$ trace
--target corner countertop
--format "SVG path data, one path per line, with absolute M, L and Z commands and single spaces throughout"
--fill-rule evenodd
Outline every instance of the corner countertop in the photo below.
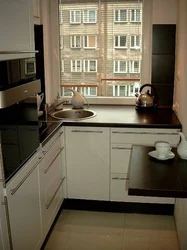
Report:
M 174 159 L 166 160 L 158 160 L 148 155 L 148 151 L 149 152 L 156 149 L 151 147 L 137 146 L 133 146 L 130 163 L 130 170 L 129 185 L 128 194 L 130 195 L 147 196 L 166 197 L 183 198 L 187 198 L 187 160 L 180 159 L 180 157 L 178 156 L 176 148 L 173 148 L 172 151 L 175 155 Z
M 98 114 L 95 117 L 83 120 L 75 121 L 65 120 L 61 120 L 62 124 L 66 126 L 86 126 L 115 127 L 148 128 L 177 128 L 181 129 L 182 127 L 181 123 L 172 109 L 167 108 L 157 109 L 153 111 L 143 110 L 139 111 L 135 110 L 135 106 L 109 105 L 90 105 L 89 109 L 94 111 Z M 59 122 L 59 120 L 54 119 L 48 115 L 47 118 L 41 117 L 40 120 L 45 120 L 52 122 L 56 121 Z M 72 107 L 64 105 L 64 109 L 69 109 Z

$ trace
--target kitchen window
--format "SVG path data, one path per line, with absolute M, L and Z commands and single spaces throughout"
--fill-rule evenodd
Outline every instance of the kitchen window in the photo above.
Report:
M 71 72 L 82 72 L 82 61 L 80 60 L 71 60 Z
M 126 9 L 121 9 L 119 10 L 115 10 L 114 13 L 114 22 L 119 23 L 127 22 L 128 20 L 128 10 Z
M 81 11 L 79 10 L 70 10 L 70 24 L 80 24 L 81 22 Z
M 97 12 L 96 10 L 92 10 L 86 9 L 87 10 L 83 10 L 83 23 L 96 23 L 97 21 Z
M 85 35 L 87 36 L 83 36 L 83 45 L 85 49 L 93 49 L 97 47 L 97 36 L 95 35 Z
M 89 0 L 81 0 L 77 2 L 73 0 L 59 0 L 60 3 L 59 8 L 64 12 L 63 23 L 59 25 L 60 35 L 64 35 L 64 49 L 60 50 L 60 56 L 65 62 L 65 71 L 60 80 L 60 95 L 63 95 L 63 88 L 70 88 L 80 87 L 84 89 L 90 88 L 97 89 L 96 93 L 100 100 L 107 97 L 106 101 L 113 97 L 117 97 L 120 95 L 113 95 L 113 86 L 124 86 L 129 85 L 133 87 L 136 83 L 147 82 L 151 75 L 148 70 L 150 69 L 150 59 L 144 60 L 144 64 L 141 63 L 143 55 L 150 55 L 142 49 L 142 39 L 146 37 L 142 35 L 142 22 L 137 22 L 143 18 L 142 14 L 143 6 L 142 0 L 121 0 L 117 2 L 113 0 L 97 0 L 93 2 Z M 79 17 L 80 26 L 72 26 L 69 22 L 67 13 L 72 12 L 72 21 L 75 21 L 75 16 Z M 88 90 L 86 91 L 87 97 L 93 97 Z M 147 27 L 150 23 L 146 21 L 144 27 Z M 142 74 L 142 69 L 148 71 Z M 132 95 L 127 95 L 127 97 L 132 97 Z M 145 6 L 144 9 L 149 7 Z M 148 2 L 147 0 L 143 2 Z
M 115 42 L 114 44 L 114 48 L 123 48 L 121 49 L 126 48 L 127 48 L 127 36 L 117 35 L 119 36 L 115 36 L 114 38 Z
M 114 61 L 114 73 L 127 73 L 127 61 Z
M 130 48 L 133 49 L 140 49 L 140 36 L 136 35 L 131 35 L 130 38 Z
M 71 48 L 81 48 L 81 36 L 79 35 L 72 35 L 74 36 L 70 36 L 71 42 Z
M 83 63 L 84 67 L 83 65 L 84 71 L 85 72 L 97 72 L 97 60 L 84 60 Z

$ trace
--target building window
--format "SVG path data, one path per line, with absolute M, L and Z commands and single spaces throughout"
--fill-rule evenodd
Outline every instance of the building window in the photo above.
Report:
M 114 61 L 114 73 L 127 73 L 127 61 Z
M 84 60 L 83 64 L 84 66 L 84 72 L 97 72 L 97 60 Z
M 130 22 L 141 22 L 141 10 L 139 9 L 131 9 L 130 12 Z
M 127 48 L 127 36 L 123 36 L 120 35 L 116 36 L 115 37 L 114 48 Z
M 64 70 L 64 60 L 61 60 L 60 65 L 60 70 L 63 74 Z
M 83 11 L 83 23 L 96 23 L 97 21 L 97 11 L 95 10 L 91 10 L 87 9 Z
M 87 36 L 83 36 L 83 44 L 84 48 L 89 49 L 93 49 L 97 47 L 97 36 L 95 35 L 85 35 Z
M 132 97 L 130 96 L 134 97 L 136 93 L 139 93 L 140 85 L 140 83 L 138 82 L 134 82 L 136 83 L 121 85 L 113 85 L 113 96 L 118 97 Z
M 118 23 L 127 22 L 128 20 L 128 10 L 124 9 L 120 9 L 122 10 L 115 10 L 114 13 L 114 22 Z
M 60 39 L 60 49 L 63 49 L 63 36 L 61 34 Z
M 81 11 L 79 10 L 70 10 L 70 23 L 73 24 L 80 24 L 81 22 Z
M 138 35 L 131 35 L 130 38 L 130 48 L 133 49 L 140 49 L 140 36 Z
M 82 72 L 82 61 L 80 60 L 71 60 L 71 72 Z
M 63 22 L 63 14 L 62 10 L 59 10 L 59 24 L 62 24 Z
M 140 61 L 136 61 L 132 60 L 134 61 L 129 61 L 129 73 L 140 73 Z
M 74 36 L 70 36 L 71 42 L 71 48 L 81 48 L 81 36 L 79 35 L 72 35 Z

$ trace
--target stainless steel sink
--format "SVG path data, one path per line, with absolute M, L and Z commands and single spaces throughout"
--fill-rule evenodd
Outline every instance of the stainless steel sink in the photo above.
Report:
M 68 110 L 63 110 L 57 111 L 52 113 L 51 116 L 56 119 L 63 120 L 61 119 L 72 120 L 82 120 L 91 118 L 97 115 L 96 114 L 94 111 L 82 109 L 70 109 Z

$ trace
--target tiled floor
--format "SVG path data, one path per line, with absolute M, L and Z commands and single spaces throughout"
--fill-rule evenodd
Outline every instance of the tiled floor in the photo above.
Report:
M 63 210 L 46 245 L 45 250 L 179 250 L 177 235 L 175 227 L 174 220 L 172 216 L 155 215 L 135 214 L 111 213 L 84 211 L 68 210 Z

